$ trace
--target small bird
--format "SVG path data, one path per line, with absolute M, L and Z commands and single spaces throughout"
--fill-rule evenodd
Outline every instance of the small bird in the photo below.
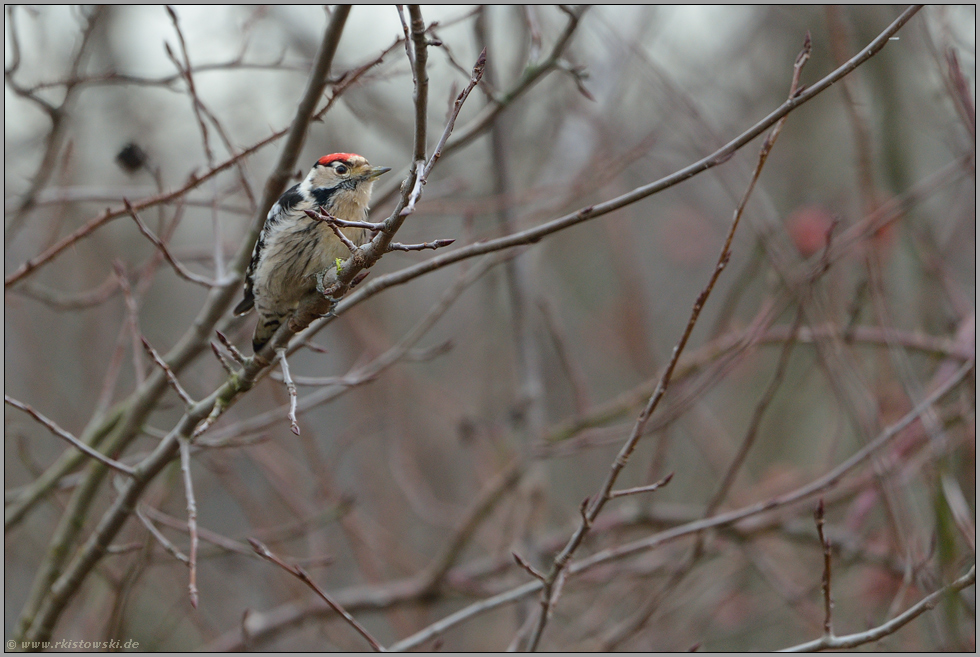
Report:
M 372 167 L 364 157 L 350 153 L 336 153 L 319 158 L 305 180 L 286 191 L 271 208 L 253 250 L 252 259 L 245 276 L 244 298 L 233 311 L 236 316 L 246 314 L 254 305 L 259 317 L 253 336 L 253 350 L 257 354 L 308 292 L 317 289 L 318 277 L 335 275 L 337 259 L 347 259 L 350 253 L 328 224 L 311 219 L 304 211 L 320 209 L 340 220 L 366 222 L 373 184 L 376 178 L 389 171 L 389 167 Z M 343 234 L 358 246 L 367 242 L 371 235 L 369 228 L 341 227 Z

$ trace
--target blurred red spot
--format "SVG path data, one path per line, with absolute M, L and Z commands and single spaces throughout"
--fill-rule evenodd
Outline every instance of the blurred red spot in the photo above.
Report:
M 797 208 L 788 218 L 786 222 L 787 230 L 793 243 L 802 257 L 807 258 L 821 251 L 826 246 L 828 233 L 834 221 L 833 217 L 824 207 L 817 205 L 808 205 Z

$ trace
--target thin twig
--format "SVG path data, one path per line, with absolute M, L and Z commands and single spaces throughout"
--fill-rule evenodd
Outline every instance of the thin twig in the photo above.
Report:
M 130 333 L 132 348 L 133 367 L 137 385 L 142 386 L 145 381 L 146 374 L 140 354 L 138 345 L 141 335 L 139 324 L 139 307 L 137 302 L 124 265 L 120 259 L 113 262 L 113 267 L 126 307 L 127 327 Z
M 407 205 L 401 212 L 401 216 L 408 216 L 414 212 L 416 204 L 420 197 L 424 186 L 435 164 L 441 156 L 446 143 L 453 131 L 456 120 L 463 105 L 473 89 L 479 82 L 483 76 L 486 64 L 486 50 L 484 49 L 479 56 L 472 70 L 469 83 L 458 95 L 451 111 L 445 128 L 429 160 L 424 162 L 424 149 L 414 164 L 416 180 Z
M 114 469 L 130 476 L 134 476 L 134 470 L 127 466 L 104 455 L 83 442 L 28 405 L 12 398 L 5 393 L 4 402 L 27 413 L 57 436 L 65 440 L 75 447 L 89 456 Z
M 188 589 L 191 605 L 196 610 L 198 606 L 197 571 L 198 531 L 197 526 L 197 510 L 191 473 L 191 465 L 190 440 L 181 439 L 179 451 L 185 491 L 188 518 L 187 522 L 190 538 L 190 551 L 188 559 L 188 565 L 190 571 Z
M 209 166 L 213 166 L 214 156 L 210 143 L 209 133 L 202 114 L 203 104 L 198 97 L 191 68 L 191 63 L 185 39 L 175 10 L 167 4 L 165 8 L 176 32 L 184 61 L 184 65 L 179 61 L 166 41 L 164 43 L 166 54 L 188 85 L 188 92 L 191 97 L 194 114 L 201 132 L 202 143 Z
M 671 473 L 666 476 L 654 484 L 626 489 L 611 491 L 609 495 L 610 499 L 626 496 L 655 491 L 668 484 L 675 473 Z
M 603 550 L 569 565 L 569 575 L 578 575 L 608 563 L 659 547 L 669 542 L 713 528 L 733 525 L 742 520 L 794 504 L 829 489 L 876 451 L 888 443 L 919 418 L 922 413 L 956 388 L 973 369 L 972 361 L 963 366 L 917 406 L 860 450 L 828 473 L 797 489 L 770 499 L 706 519 L 692 521 L 639 540 Z M 491 609 L 519 600 L 542 590 L 545 583 L 535 580 L 487 599 L 472 604 L 389 647 L 390 651 L 405 651 L 417 646 L 458 624 Z M 960 588 L 964 588 L 975 581 L 975 570 L 973 578 Z M 818 642 L 812 642 L 803 646 L 813 646 Z M 839 642 L 847 637 L 838 637 Z
M 521 599 L 541 589 L 542 585 L 541 581 L 535 580 L 518 587 L 472 604 L 432 624 L 420 631 L 390 646 L 388 652 L 403 652 L 420 645 L 468 619 L 504 605 Z
M 173 371 L 150 344 L 144 336 L 139 336 L 144 348 L 153 360 L 164 372 L 168 381 L 177 393 L 180 398 L 189 406 L 194 404 L 195 402 L 181 385 Z
M 545 575 L 536 569 L 526 560 L 516 552 L 512 552 L 512 556 L 517 564 L 534 578 L 543 582 L 545 581 Z
M 402 27 L 404 36 L 403 40 L 407 59 L 408 59 L 413 76 L 413 83 L 417 85 L 417 80 L 415 76 L 415 60 L 411 48 L 411 38 L 409 30 L 409 27 L 404 15 L 403 6 L 399 4 L 396 8 Z
M 359 247 L 350 240 L 335 223 L 328 221 L 325 222 L 338 239 L 339 239 L 353 256 Z
M 428 242 L 417 244 L 404 244 L 392 242 L 387 247 L 387 251 L 420 251 L 428 249 L 435 250 L 448 246 L 455 242 L 455 239 L 439 239 L 432 242 Z
M 220 350 L 214 342 L 210 342 L 211 349 L 221 365 L 229 375 L 234 375 L 235 371 L 228 359 Z
M 179 550 L 172 542 L 168 540 L 144 513 L 142 509 L 138 507 L 135 511 L 136 516 L 143 524 L 151 534 L 160 544 L 164 549 L 182 563 L 189 566 L 191 560 Z
M 123 202 L 127 212 L 135 221 L 141 233 L 159 250 L 178 276 L 193 283 L 209 288 L 225 284 L 231 281 L 215 281 L 191 272 L 172 255 L 166 245 L 156 236 L 152 233 L 142 220 L 128 199 L 123 197 Z
M 827 539 L 824 532 L 824 501 L 821 497 L 814 513 L 815 522 L 824 560 L 821 586 L 823 595 L 824 609 L 824 619 L 823 623 L 824 637 L 833 638 L 832 613 L 831 584 L 832 552 L 830 543 Z
M 235 360 L 241 365 L 245 365 L 246 358 L 224 334 L 220 331 L 215 331 L 216 334 L 219 340 L 222 344 L 230 353 Z
M 800 329 L 803 319 L 803 311 L 801 307 L 797 312 L 789 334 L 780 352 L 776 367 L 771 379 L 755 407 L 748 427 L 736 453 L 728 467 L 717 490 L 712 496 L 706 508 L 705 516 L 710 516 L 719 508 L 729 493 L 731 488 L 755 441 L 767 410 L 772 402 L 784 378 L 796 341 L 796 336 Z
M 885 47 L 890 36 L 896 33 L 922 7 L 917 5 L 909 8 L 871 42 L 845 64 L 826 76 L 817 83 L 804 89 L 720 149 L 696 162 L 661 179 L 599 204 L 588 206 L 553 220 L 513 234 L 459 248 L 391 274 L 379 277 L 346 298 L 336 310 L 338 314 L 389 287 L 401 284 L 435 270 L 478 255 L 539 242 L 544 237 L 617 210 L 678 184 L 728 161 L 732 155 L 798 107 L 811 100 L 850 73 Z M 899 216 L 893 208 L 881 209 L 875 216 L 878 222 L 883 217 L 893 220 Z M 858 238 L 853 226 L 844 235 L 855 234 L 847 242 L 852 245 Z M 865 233 L 874 230 L 865 224 L 860 227 Z M 960 164 L 965 158 L 957 158 L 956 165 Z M 450 140 L 447 150 L 456 143 Z M 837 254 L 842 245 L 839 239 Z
M 296 435 L 300 435 L 300 428 L 297 422 L 296 416 L 297 402 L 297 389 L 290 375 L 287 357 L 287 352 L 286 348 L 281 348 L 277 350 L 282 370 L 283 380 L 289 396 L 289 409 L 287 416 L 290 422 L 291 431 Z
M 286 563 L 272 552 L 261 542 L 253 538 L 247 539 L 257 554 L 280 567 L 297 578 L 310 588 L 363 637 L 371 646 L 375 652 L 385 652 L 383 646 L 355 619 L 342 607 L 336 602 L 311 579 L 304 569 L 297 565 L 291 565 Z
M 483 76 L 486 65 L 486 49 L 484 48 L 481 52 L 470 74 L 469 84 L 460 93 L 455 100 L 452 111 L 449 116 L 446 127 L 423 171 L 423 178 L 426 179 L 442 154 L 448 140 L 453 131 L 456 120 L 463 105 L 473 88 L 478 85 Z
M 576 417 L 582 417 L 588 412 L 589 404 L 588 388 L 586 383 L 587 379 L 582 370 L 573 359 L 568 344 L 567 336 L 554 305 L 546 298 L 542 296 L 538 300 L 538 306 L 544 318 L 546 327 L 551 338 L 560 363 L 572 392 L 572 396 Z
M 569 561 L 586 536 L 592 523 L 602 510 L 621 472 L 626 465 L 644 433 L 645 426 L 663 398 L 670 384 L 673 372 L 700 316 L 706 302 L 732 255 L 731 246 L 745 208 L 770 152 L 785 122 L 784 116 L 776 124 L 762 144 L 755 170 L 750 182 L 737 207 L 715 267 L 706 285 L 695 301 L 686 328 L 674 349 L 673 354 L 661 377 L 657 387 L 637 419 L 629 437 L 623 445 L 597 495 L 593 496 L 587 510 L 583 512 L 583 520 L 565 547 L 555 558 L 542 592 L 538 620 L 528 643 L 528 651 L 536 650 L 554 605 L 556 584 L 565 571 Z M 803 49 L 796 60 L 790 90 L 790 99 L 795 97 L 802 68 L 808 59 L 810 50 L 810 36 L 807 32 Z
M 318 208 L 314 210 L 304 210 L 305 214 L 316 221 L 331 224 L 342 227 L 351 227 L 362 228 L 374 231 L 379 231 L 384 228 L 384 224 L 362 221 L 350 221 L 341 219 L 330 214 L 322 208 Z
M 58 311 L 71 311 L 100 305 L 112 297 L 119 289 L 119 282 L 113 273 L 109 273 L 102 284 L 90 290 L 72 294 L 66 294 L 34 282 L 28 282 L 12 290 L 14 293 L 36 300 Z
M 949 596 L 975 584 L 976 580 L 976 565 L 974 564 L 967 573 L 950 584 L 927 596 L 901 614 L 882 624 L 867 631 L 839 637 L 822 637 L 816 640 L 781 650 L 780 652 L 814 652 L 824 650 L 850 649 L 876 641 L 894 633 L 902 627 L 922 614 L 936 607 L 941 601 Z

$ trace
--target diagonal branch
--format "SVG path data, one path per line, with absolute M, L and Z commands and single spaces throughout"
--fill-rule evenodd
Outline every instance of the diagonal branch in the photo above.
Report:
M 844 476 L 866 461 L 872 454 L 886 445 L 920 417 L 924 412 L 956 388 L 975 367 L 972 359 L 948 378 L 930 395 L 898 421 L 888 427 L 871 442 L 826 474 L 793 491 L 706 519 L 692 521 L 625 544 L 600 550 L 588 557 L 572 563 L 568 569 L 568 575 L 574 576 L 627 557 L 648 551 L 683 537 L 700 533 L 708 529 L 729 526 L 742 520 L 795 504 L 828 490 L 838 483 Z M 498 607 L 517 601 L 541 591 L 545 586 L 543 582 L 535 580 L 469 605 L 389 647 L 389 652 L 406 651 L 418 646 L 464 621 Z M 974 583 L 968 579 L 964 587 Z
M 56 435 L 69 443 L 87 455 L 112 468 L 133 477 L 133 469 L 104 455 L 83 442 L 37 411 L 27 404 L 14 399 L 5 394 L 4 399 L 5 403 L 26 412 Z
M 375 652 L 385 652 L 383 646 L 355 619 L 314 582 L 303 568 L 297 565 L 291 565 L 286 563 L 267 548 L 264 544 L 252 537 L 247 540 L 252 546 L 256 553 L 265 559 L 275 564 L 301 581 L 311 589 L 367 641 Z
M 541 594 L 541 608 L 538 619 L 528 643 L 528 651 L 536 650 L 551 612 L 560 583 L 564 578 L 567 565 L 605 505 L 612 497 L 613 489 L 620 473 L 624 469 L 645 431 L 646 425 L 666 393 L 674 370 L 699 318 L 706 302 L 732 255 L 731 247 L 744 210 L 774 144 L 785 122 L 785 115 L 776 124 L 762 144 L 755 170 L 748 186 L 736 210 L 716 265 L 708 282 L 695 301 L 686 327 L 673 352 L 672 358 L 665 368 L 657 387 L 637 419 L 630 436 L 623 445 L 598 493 L 592 497 L 589 506 L 582 514 L 582 522 L 563 550 L 555 557 Z M 807 32 L 802 50 L 795 63 L 789 96 L 791 100 L 796 96 L 802 69 L 809 57 L 811 48 L 810 36 Z
M 944 599 L 953 594 L 976 584 L 976 565 L 974 564 L 967 573 L 953 582 L 927 596 L 901 614 L 886 622 L 867 631 L 844 636 L 825 636 L 813 641 L 781 650 L 780 652 L 815 652 L 823 650 L 846 650 L 874 642 L 894 633 L 902 627 L 924 613 L 934 608 Z
M 104 468 L 91 468 L 75 492 L 50 543 L 50 550 L 41 564 L 13 634 L 15 640 L 48 640 L 60 616 L 129 516 L 145 488 L 177 453 L 180 439 L 190 438 L 199 424 L 229 402 L 230 391 L 251 388 L 249 379 L 237 381 L 235 386 L 227 384 L 190 408 L 176 427 L 136 469 L 137 476 L 127 485 L 106 512 L 93 533 L 72 558 L 71 549 L 83 527 L 78 520 L 87 516 L 105 473 Z M 267 212 L 281 193 L 298 158 L 310 122 L 327 83 L 327 76 L 350 10 L 347 5 L 334 10 L 329 20 L 309 78 L 275 170 L 266 185 L 262 202 L 255 217 L 251 237 L 243 243 L 232 264 L 232 271 L 243 272 L 250 259 L 252 246 Z M 166 376 L 154 374 L 121 405 L 122 412 L 100 419 L 92 431 L 93 437 L 106 437 L 106 453 L 122 451 L 135 437 L 146 416 L 166 387 Z M 174 371 L 178 371 L 206 348 L 211 330 L 224 314 L 238 291 L 233 285 L 213 289 L 191 326 L 165 358 Z M 56 468 L 45 473 L 44 483 L 29 493 L 9 516 L 19 519 L 58 481 L 57 472 L 71 470 L 74 460 L 66 458 L 59 461 Z M 5 280 L 5 285 L 11 284 L 54 256 L 79 237 L 77 232 L 26 264 Z M 90 232 L 109 219 L 91 221 L 82 228 Z M 226 169 L 250 151 L 245 151 L 220 166 Z M 282 135 L 274 135 L 251 150 L 277 139 Z M 185 190 L 171 194 L 177 198 Z M 114 214 L 108 211 L 101 218 Z
M 912 6 L 904 12 L 877 37 L 842 66 L 786 101 L 758 122 L 715 152 L 672 174 L 602 203 L 588 206 L 558 218 L 520 232 L 453 250 L 397 272 L 376 278 L 345 299 L 335 310 L 339 313 L 390 287 L 401 284 L 425 274 L 472 257 L 505 249 L 537 243 L 544 237 L 615 211 L 676 185 L 728 161 L 735 153 L 797 108 L 828 89 L 884 48 L 891 37 L 918 12 L 921 6 Z

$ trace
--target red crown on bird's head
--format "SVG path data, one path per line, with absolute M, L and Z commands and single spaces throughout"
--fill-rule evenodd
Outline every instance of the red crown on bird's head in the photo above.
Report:
M 332 162 L 337 160 L 348 161 L 355 157 L 361 157 L 353 153 L 335 153 L 321 157 L 318 161 L 317 164 L 325 166 Z

